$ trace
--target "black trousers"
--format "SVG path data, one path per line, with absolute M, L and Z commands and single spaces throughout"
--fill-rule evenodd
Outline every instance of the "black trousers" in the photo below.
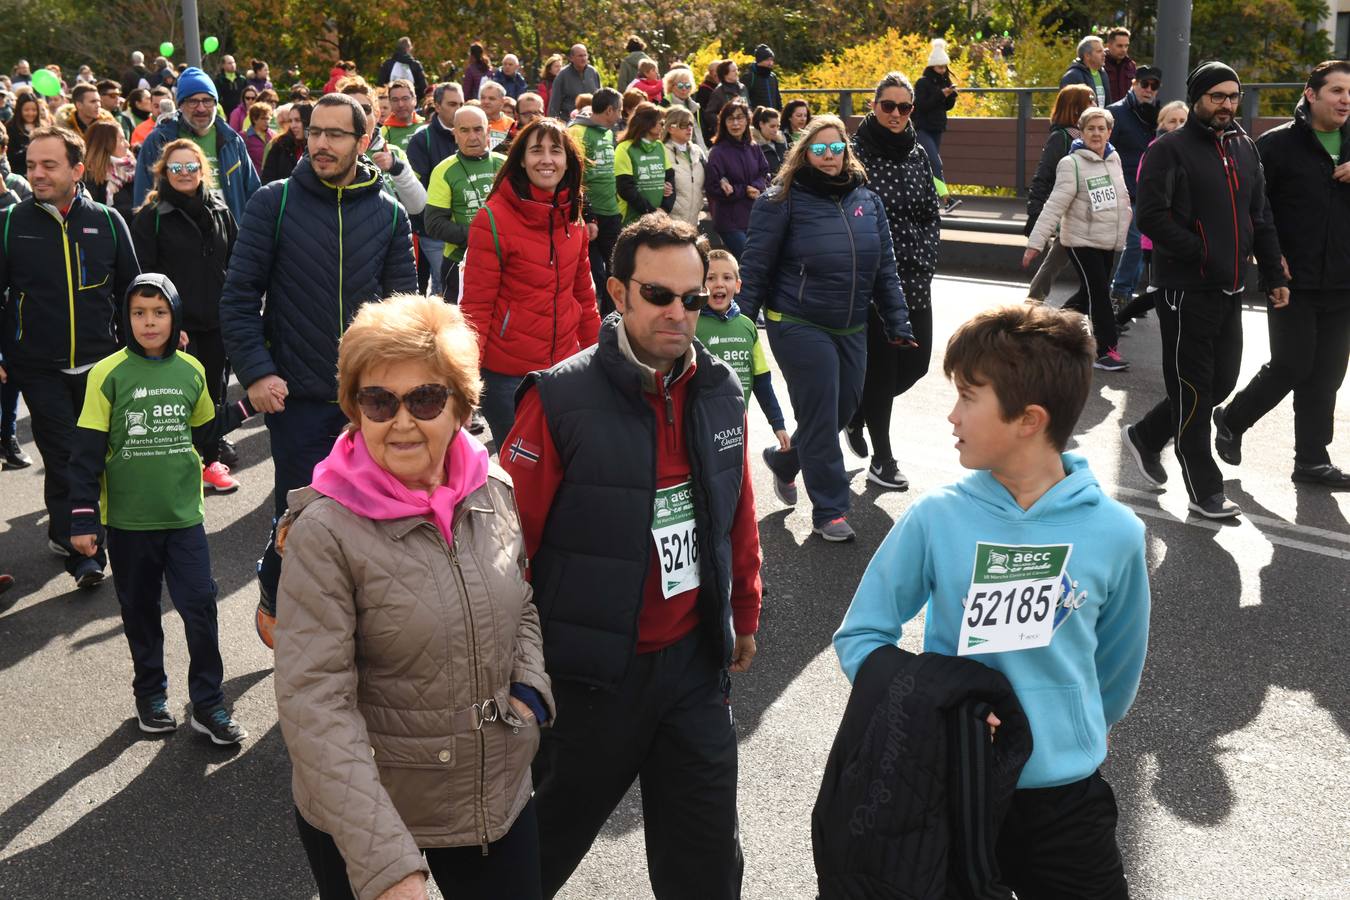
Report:
M 654 896 L 659 900 L 731 900 L 740 896 L 743 868 L 737 813 L 737 746 L 729 699 L 730 679 L 696 632 L 661 651 L 635 656 L 619 689 L 613 693 L 557 678 L 553 684 L 559 715 L 554 726 L 543 730 L 540 750 L 534 764 L 544 896 L 553 897 L 563 886 L 635 779 L 640 780 L 647 857 Z
M 164 638 L 160 607 L 161 586 L 167 582 L 169 595 L 183 622 L 189 654 L 188 691 L 195 710 L 209 710 L 222 704 L 223 664 L 219 649 L 216 600 L 218 587 L 212 577 L 207 538 L 202 524 L 187 528 L 155 531 L 135 531 L 108 527 L 107 546 L 112 565 L 112 575 L 133 663 L 133 693 L 138 699 L 166 693 L 168 683 L 163 663 Z
M 206 384 L 213 406 L 219 407 L 223 401 L 227 377 L 228 362 L 220 329 L 188 329 L 189 341 L 187 351 L 202 364 L 205 374 Z M 203 465 L 209 465 L 217 461 L 220 449 L 216 445 L 209 448 L 203 458 Z
M 1117 807 L 1113 791 L 1098 771 L 1087 778 L 1060 787 L 1015 790 L 1007 817 L 1002 824 L 996 852 L 1004 884 L 1016 892 L 1018 900 L 1128 900 L 1128 891 L 1122 860 L 1116 841 Z
M 873 463 L 880 463 L 894 460 L 890 437 L 890 427 L 894 399 L 903 394 L 927 373 L 931 359 L 933 327 L 932 305 L 909 309 L 909 319 L 918 347 L 894 347 L 888 342 L 880 319 L 874 307 L 870 307 L 867 335 L 867 359 L 861 405 L 849 424 L 850 430 L 866 426 L 871 445 Z
M 1064 303 L 1063 308 L 1079 311 L 1090 317 L 1096 342 L 1096 352 L 1099 357 L 1116 347 L 1118 338 L 1114 313 L 1110 298 L 1113 251 L 1089 247 L 1073 247 L 1065 246 L 1068 257 L 1079 277 L 1080 283 L 1079 290 Z
M 84 403 L 87 373 L 72 375 L 53 369 L 34 368 L 10 363 L 6 367 L 10 377 L 16 379 L 29 412 L 33 436 L 44 465 L 44 500 L 48 515 L 48 538 L 69 551 L 65 561 L 65 569 L 73 575 L 76 565 L 86 557 L 73 549 L 70 542 L 70 508 L 69 461 L 75 438 L 76 424 Z M 108 560 L 101 544 L 94 558 L 102 568 Z
M 276 593 L 281 571 L 281 558 L 275 550 L 276 523 L 288 508 L 287 495 L 290 491 L 310 484 L 315 466 L 327 456 L 348 420 L 336 403 L 321 401 L 288 399 L 284 413 L 266 415 L 265 420 L 269 433 L 270 447 L 274 468 L 274 516 L 269 540 L 257 565 L 263 606 L 274 613 Z
M 1160 454 L 1169 440 L 1175 440 L 1175 451 L 1181 465 L 1186 490 L 1193 501 L 1202 501 L 1223 491 L 1223 479 L 1211 450 L 1211 418 L 1213 407 L 1224 400 L 1236 385 L 1242 354 L 1240 296 L 1217 291 L 1158 290 L 1155 294 L 1162 344 L 1162 367 L 1167 398 L 1151 409 L 1136 426 L 1136 433 L 1148 450 Z
M 598 231 L 596 239 L 589 244 L 590 265 L 599 307 L 599 314 L 602 319 L 615 309 L 606 287 L 613 251 L 622 227 L 622 217 L 618 215 L 611 216 L 597 216 L 596 221 Z
M 442 298 L 445 302 L 458 305 L 460 292 L 460 263 L 447 257 L 441 261 Z
M 1245 431 L 1283 400 L 1292 391 L 1294 395 L 1295 462 L 1302 465 L 1321 465 L 1331 462 L 1327 449 L 1333 437 L 1336 394 L 1345 377 L 1350 352 L 1350 292 L 1293 291 L 1288 307 L 1270 309 L 1267 316 L 1271 359 L 1233 399 L 1225 413 L 1225 424 L 1237 434 Z
M 452 900 L 496 900 L 503 898 L 538 900 L 541 896 L 539 882 L 539 844 L 534 799 L 526 804 L 508 832 L 500 839 L 489 844 L 485 855 L 479 845 L 422 849 L 428 866 L 443 896 Z M 347 874 L 345 862 L 332 836 L 308 823 L 297 809 L 295 815 L 298 832 L 318 888 L 320 900 L 350 900 L 354 897 Z

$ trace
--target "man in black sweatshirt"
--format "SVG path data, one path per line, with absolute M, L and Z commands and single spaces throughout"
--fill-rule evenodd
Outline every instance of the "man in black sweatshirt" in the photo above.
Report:
M 1174 440 L 1191 510 L 1207 518 L 1232 518 L 1241 510 L 1225 498 L 1222 475 L 1211 454 L 1209 425 L 1212 409 L 1236 387 L 1242 348 L 1240 304 L 1249 256 L 1257 255 L 1261 286 L 1276 309 L 1288 304 L 1288 280 L 1282 270 L 1278 236 L 1266 202 L 1263 172 L 1255 143 L 1234 121 L 1241 96 L 1238 74 L 1221 62 L 1205 62 L 1187 77 L 1190 117 L 1183 127 L 1156 140 L 1145 157 L 1137 188 L 1138 227 L 1152 242 L 1166 397 L 1137 423 L 1123 428 L 1124 443 L 1145 479 L 1159 487 L 1167 480 L 1159 456 L 1169 440 Z
M 1227 407 L 1214 409 L 1216 448 L 1221 459 L 1235 465 L 1241 461 L 1241 435 L 1293 391 L 1295 446 L 1293 481 L 1350 488 L 1350 474 L 1332 464 L 1327 449 L 1332 439 L 1336 395 L 1346 373 L 1350 344 L 1350 60 L 1322 62 L 1312 71 L 1292 121 L 1263 134 L 1257 142 L 1266 176 L 1266 192 L 1291 280 L 1291 302 L 1268 313 L 1271 359 Z

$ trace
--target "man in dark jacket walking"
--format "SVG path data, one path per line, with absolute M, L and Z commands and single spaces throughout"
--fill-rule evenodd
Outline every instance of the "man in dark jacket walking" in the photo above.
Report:
M 761 596 L 760 553 L 748 461 L 743 393 L 736 375 L 693 340 L 700 310 L 706 303 L 707 257 L 692 226 L 653 212 L 627 227 L 617 242 L 607 289 L 618 311 L 602 327 L 598 344 L 547 371 L 529 376 L 517 396 L 516 421 L 501 450 L 502 463 L 513 479 L 543 630 L 545 663 L 558 701 L 573 711 L 544 732 L 534 768 L 544 897 L 552 897 L 565 883 L 635 779 L 641 781 L 650 879 L 656 899 L 731 900 L 740 896 L 743 866 L 736 812 L 737 759 L 729 674 L 747 671 L 754 655 Z
M 398 40 L 395 53 L 384 61 L 380 69 L 376 85 L 385 86 L 396 80 L 402 79 L 410 81 L 414 85 L 416 102 L 420 104 L 427 92 L 428 84 L 422 64 L 412 56 L 413 44 L 410 37 L 404 36 Z
M 1069 67 L 1058 83 L 1061 88 L 1073 84 L 1084 84 L 1094 91 L 1098 106 L 1105 107 L 1118 98 L 1112 96 L 1110 84 L 1103 70 L 1106 55 L 1103 42 L 1099 37 L 1090 35 L 1082 39 L 1077 46 L 1077 58 Z
M 1112 145 L 1120 155 L 1122 169 L 1132 208 L 1136 202 L 1136 177 L 1142 155 L 1155 137 L 1158 111 L 1155 101 L 1162 77 L 1161 69 L 1143 65 L 1138 71 L 1129 92 L 1120 100 L 1107 107 L 1113 116 L 1114 126 L 1110 137 Z M 1132 298 L 1142 268 L 1142 255 L 1140 247 L 1140 233 L 1136 221 L 1132 218 L 1125 248 L 1118 263 L 1111 290 L 1112 300 L 1122 304 Z
M 782 112 L 782 100 L 778 78 L 775 72 L 775 60 L 774 51 L 766 44 L 761 43 L 754 50 L 755 65 L 749 70 L 745 80 L 748 93 L 748 101 L 752 111 L 758 107 L 768 107 Z
M 1224 496 L 1223 477 L 1211 454 L 1209 422 L 1213 408 L 1235 388 L 1241 360 L 1242 340 L 1240 308 L 1248 257 L 1256 253 L 1262 288 L 1277 308 L 1289 303 L 1288 277 L 1281 271 L 1279 239 L 1267 206 L 1261 161 L 1254 142 L 1234 121 L 1241 95 L 1239 77 L 1222 62 L 1205 62 L 1192 71 L 1187 82 L 1190 117 L 1183 127 L 1158 139 L 1146 154 L 1138 185 L 1139 230 L 1151 237 L 1166 396 L 1137 423 L 1123 428 L 1124 444 L 1146 481 L 1159 487 L 1168 479 L 1159 456 L 1169 440 L 1174 440 L 1191 510 L 1207 518 L 1234 518 L 1241 510 Z
M 1293 391 L 1295 440 L 1293 481 L 1350 488 L 1350 475 L 1332 463 L 1326 449 L 1332 440 L 1336 395 L 1345 375 L 1350 347 L 1350 61 L 1336 60 L 1321 63 L 1312 71 L 1292 121 L 1265 133 L 1256 141 L 1265 172 L 1265 188 L 1292 287 L 1288 304 L 1270 309 L 1267 317 L 1271 359 L 1226 408 L 1215 408 L 1216 448 L 1221 459 L 1233 465 L 1240 463 L 1242 434 Z
M 0 381 L 16 380 L 29 410 L 34 438 L 45 466 L 44 499 L 48 514 L 48 547 L 66 560 L 66 569 L 83 589 L 101 582 L 106 559 L 101 544 L 93 558 L 74 552 L 71 542 L 69 463 L 89 370 L 121 343 L 117 329 L 122 295 L 139 270 L 128 226 L 114 209 L 91 200 L 82 188 L 84 146 L 80 138 L 62 127 L 45 127 L 32 133 L 27 160 L 32 196 L 0 212 L 0 303 L 3 307 L 3 355 L 0 359 Z
M 242 74 L 238 72 L 237 62 L 232 55 L 226 54 L 221 58 L 221 68 L 214 81 L 216 86 L 219 103 L 222 112 L 227 119 L 239 105 L 246 82 Z
M 1109 87 L 1110 96 L 1115 100 L 1123 98 L 1137 76 L 1137 64 L 1129 55 L 1131 32 L 1123 26 L 1117 26 L 1108 30 L 1104 36 L 1105 54 L 1103 68 Z
M 547 114 L 567 123 L 574 109 L 576 97 L 583 93 L 593 93 L 601 88 L 601 81 L 598 71 L 589 64 L 589 52 L 584 44 L 576 44 L 571 47 L 568 54 L 569 65 L 563 67 L 555 78 L 549 96 Z
M 429 188 L 431 173 L 440 162 L 456 153 L 457 147 L 453 124 L 455 115 L 465 103 L 461 86 L 455 82 L 442 82 L 433 88 L 433 114 L 409 139 L 406 149 L 408 160 L 425 188 Z M 442 295 L 441 267 L 445 241 L 433 238 L 426 232 L 423 214 L 412 217 L 412 226 L 417 236 L 419 290 L 424 292 L 429 282 L 434 295 Z
M 220 306 L 220 317 L 228 357 L 255 410 L 266 413 L 274 467 L 274 528 L 258 567 L 261 595 L 257 620 L 259 634 L 270 647 L 280 560 L 274 546 L 275 522 L 286 510 L 288 491 L 309 484 L 314 466 L 328 453 L 347 420 L 335 402 L 337 353 L 342 334 L 363 303 L 417 289 L 408 218 L 402 206 L 382 189 L 381 172 L 363 156 L 370 140 L 364 110 L 350 95 L 328 93 L 316 103 L 309 123 L 308 156 L 300 161 L 289 178 L 268 184 L 249 200 L 228 270 Z

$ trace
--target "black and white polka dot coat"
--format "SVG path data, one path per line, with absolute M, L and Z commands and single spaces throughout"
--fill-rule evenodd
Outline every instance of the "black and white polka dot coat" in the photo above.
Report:
M 937 193 L 929 160 L 922 146 L 916 142 L 903 162 L 883 156 L 871 150 L 855 136 L 851 146 L 868 174 L 867 186 L 879 196 L 886 211 L 894 245 L 897 271 L 909 309 L 927 308 L 931 303 L 931 281 L 936 268 L 940 239 L 940 220 Z

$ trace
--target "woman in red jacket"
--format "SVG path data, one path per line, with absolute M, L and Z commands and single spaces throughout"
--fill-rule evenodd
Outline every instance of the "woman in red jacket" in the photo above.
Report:
M 524 128 L 512 143 L 508 158 L 498 173 L 488 200 L 472 220 L 462 277 L 461 310 L 478 334 L 483 389 L 480 406 L 498 447 L 514 423 L 514 394 L 523 377 L 532 371 L 543 370 L 596 343 L 600 324 L 589 266 L 587 229 L 581 217 L 582 155 L 559 121 L 541 118 Z

